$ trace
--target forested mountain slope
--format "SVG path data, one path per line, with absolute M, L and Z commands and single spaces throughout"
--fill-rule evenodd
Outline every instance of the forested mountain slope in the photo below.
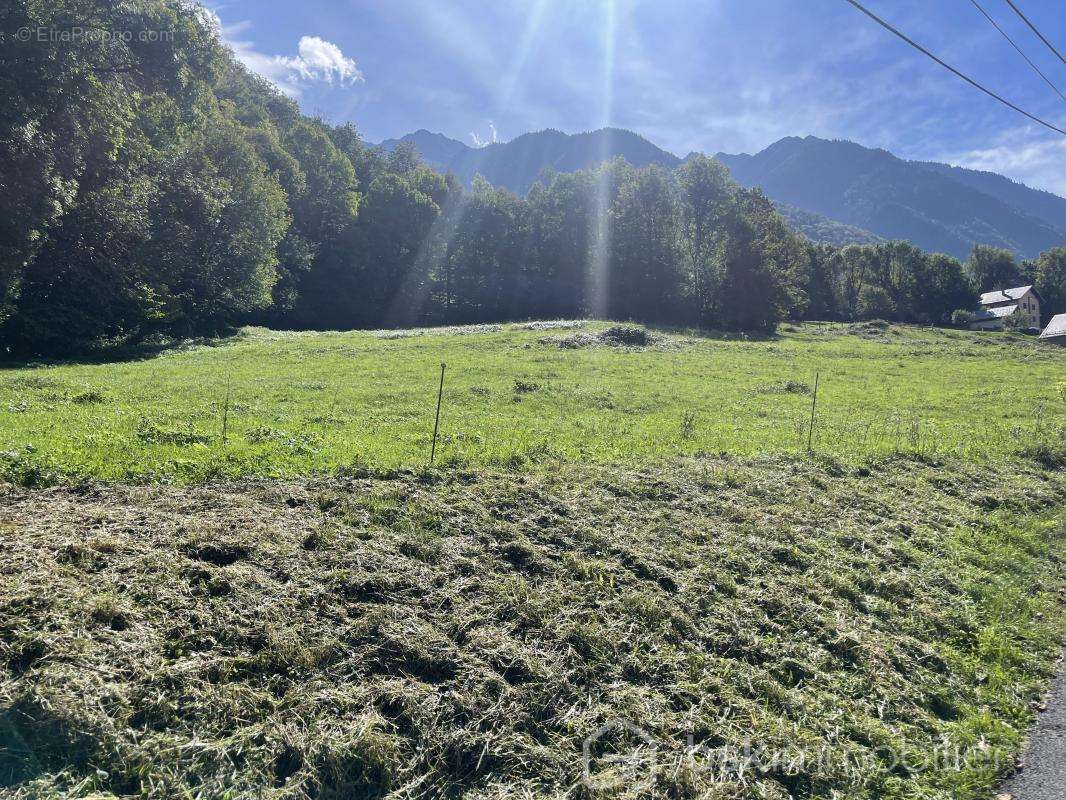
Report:
M 461 142 L 423 130 L 380 144 L 387 151 L 392 151 L 399 142 L 407 142 L 413 145 L 430 166 L 445 172 L 452 172 L 468 186 L 478 173 L 495 186 L 508 189 L 520 195 L 525 195 L 536 180 L 548 171 L 571 172 L 586 169 L 620 156 L 633 166 L 642 167 L 654 164 L 673 168 L 682 162 L 678 157 L 659 148 L 639 135 L 626 130 L 607 128 L 591 132 L 569 135 L 556 130 L 546 130 L 524 134 L 508 142 L 493 143 L 480 148 L 470 147 Z
M 783 139 L 755 155 L 717 153 L 741 185 L 763 189 L 794 228 L 813 241 L 837 245 L 866 244 L 886 239 L 904 239 L 924 249 L 965 258 L 976 243 L 1002 247 L 1024 259 L 1066 243 L 1066 199 L 1022 185 L 1000 175 L 930 162 L 907 162 L 886 151 L 867 148 L 851 142 L 824 140 L 809 136 Z M 401 142 L 409 143 L 437 170 L 453 173 L 468 186 L 479 173 L 493 185 L 524 195 L 536 180 L 552 172 L 574 172 L 620 157 L 634 166 L 677 166 L 682 160 L 629 130 L 608 129 L 574 135 L 548 130 L 525 134 L 513 140 L 476 148 L 425 129 L 380 144 L 389 153 Z
M 717 154 L 741 185 L 761 187 L 773 200 L 788 203 L 870 231 L 887 239 L 904 239 L 924 249 L 965 258 L 976 243 L 1006 248 L 1019 257 L 1032 258 L 1042 251 L 1066 243 L 1066 222 L 1061 228 L 1030 213 L 1037 206 L 1050 216 L 1061 199 L 1022 187 L 998 176 L 985 177 L 971 171 L 905 161 L 884 150 L 866 148 L 847 141 L 829 141 L 810 136 L 785 138 L 755 155 Z M 1013 205 L 1024 197 L 1024 208 Z
M 1046 191 L 1034 189 L 997 173 L 970 169 L 934 162 L 915 162 L 913 164 L 949 177 L 956 181 L 1000 199 L 1021 210 L 1050 224 L 1060 231 L 1066 231 L 1066 199 Z
M 657 165 L 674 168 L 683 161 L 675 155 L 659 148 L 644 138 L 625 130 L 609 129 L 573 135 L 548 130 L 526 134 L 506 143 L 494 143 L 482 148 L 471 147 L 457 140 L 422 129 L 399 139 L 385 140 L 379 147 L 390 153 L 402 142 L 413 146 L 428 164 L 438 170 L 455 174 L 468 187 L 479 173 L 493 185 L 524 195 L 538 178 L 545 179 L 552 172 L 572 172 L 596 166 L 604 161 L 620 157 L 633 166 Z M 837 245 L 877 243 L 883 238 L 866 231 L 789 204 L 775 202 L 775 206 L 795 230 L 812 241 Z
M 775 208 L 795 231 L 811 241 L 841 247 L 854 244 L 875 244 L 885 241 L 882 237 L 858 227 L 839 222 L 823 215 L 808 211 L 787 203 L 774 201 Z

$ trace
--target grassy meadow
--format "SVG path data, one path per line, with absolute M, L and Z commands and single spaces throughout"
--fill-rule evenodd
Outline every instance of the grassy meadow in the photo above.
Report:
M 625 464 L 702 453 L 758 454 L 806 451 L 815 373 L 821 373 L 813 444 L 817 451 L 850 460 L 902 451 L 987 460 L 1041 444 L 1061 449 L 1066 408 L 1066 352 L 1025 337 L 880 324 L 784 326 L 778 336 L 765 339 L 717 338 L 691 333 L 650 332 L 648 342 L 620 343 L 603 336 L 607 323 L 535 323 L 401 332 L 289 333 L 247 328 L 231 339 L 163 351 L 151 357 L 114 362 L 16 366 L 0 369 L 0 466 L 11 479 L 31 483 L 66 476 L 128 481 L 161 480 L 187 482 L 220 477 L 303 475 L 346 468 L 388 469 L 424 465 L 429 454 L 441 361 L 447 364 L 438 461 L 446 466 L 514 469 L 564 462 Z
M 0 370 L 0 756 L 0 793 L 17 798 L 441 798 L 591 800 L 631 797 L 738 800 L 987 800 L 1014 763 L 1064 640 L 1066 352 L 1019 335 L 958 332 L 878 323 L 788 326 L 762 340 L 596 323 L 556 322 L 425 330 L 307 334 L 249 328 L 228 339 L 185 344 L 112 362 L 8 366 Z M 427 470 L 441 362 L 447 363 L 437 470 Z M 653 782 L 629 773 L 654 742 Z M 755 746 L 770 762 L 714 764 Z M 816 374 L 818 386 L 812 457 L 806 451 Z

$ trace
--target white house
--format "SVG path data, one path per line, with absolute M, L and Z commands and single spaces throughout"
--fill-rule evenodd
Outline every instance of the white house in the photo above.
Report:
M 1054 316 L 1041 334 L 1039 339 L 1066 346 L 1066 313 Z
M 1041 320 L 1040 311 L 1040 297 L 1032 285 L 983 293 L 980 298 L 981 310 L 977 313 L 977 317 L 970 327 L 976 330 L 998 330 L 1004 327 L 1008 319 L 1013 317 L 1021 322 L 1023 327 L 1039 329 Z

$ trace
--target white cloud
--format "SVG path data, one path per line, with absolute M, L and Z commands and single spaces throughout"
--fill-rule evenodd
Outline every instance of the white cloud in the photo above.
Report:
M 490 132 L 490 138 L 482 139 L 479 134 L 473 131 L 469 134 L 473 142 L 475 148 L 482 148 L 494 143 L 498 142 L 498 132 L 493 122 L 489 119 L 488 124 Z
M 1001 138 L 1000 143 L 991 148 L 970 150 L 945 156 L 941 160 L 959 166 L 1004 174 L 1031 187 L 1044 189 L 1066 198 L 1066 140 L 1059 138 L 1052 139 L 1042 138 L 1036 139 L 1026 136 L 1026 129 L 1021 129 Z
M 345 55 L 338 46 L 317 36 L 304 36 L 299 39 L 296 56 L 266 54 L 258 50 L 254 42 L 246 39 L 241 36 L 252 27 L 249 20 L 226 25 L 215 11 L 202 7 L 205 18 L 244 66 L 273 83 L 283 92 L 293 97 L 300 96 L 304 84 L 313 83 L 348 85 L 364 81 L 364 77 L 355 60 Z
M 347 83 L 362 82 L 364 77 L 354 60 L 345 56 L 337 45 L 315 36 L 304 36 L 299 40 L 297 57 L 274 56 L 275 60 L 281 65 L 288 68 L 302 80 L 323 82 L 331 84 L 335 81 L 342 84 Z

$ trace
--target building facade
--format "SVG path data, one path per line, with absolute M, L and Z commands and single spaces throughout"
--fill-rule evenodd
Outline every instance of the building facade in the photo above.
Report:
M 1041 340 L 1066 346 L 1066 312 L 1053 317 L 1044 331 L 1040 335 Z
M 1008 320 L 1013 318 L 1021 323 L 1021 327 L 1039 329 L 1041 321 L 1040 298 L 1032 285 L 983 293 L 980 298 L 981 309 L 971 328 L 981 330 L 991 330 L 1004 328 Z

